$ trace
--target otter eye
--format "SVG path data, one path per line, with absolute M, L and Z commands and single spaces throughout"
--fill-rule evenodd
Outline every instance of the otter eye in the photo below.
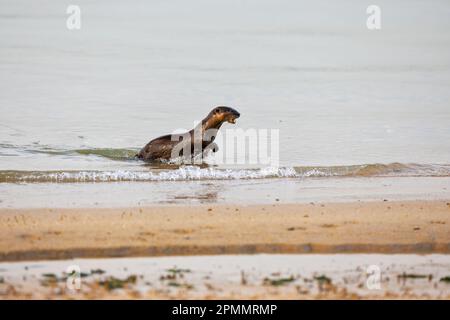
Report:
M 219 113 L 220 111 L 219 107 L 218 109 L 217 107 L 214 112 L 215 113 Z

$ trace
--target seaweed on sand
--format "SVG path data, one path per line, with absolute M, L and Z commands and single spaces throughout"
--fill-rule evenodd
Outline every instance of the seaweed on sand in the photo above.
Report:
M 137 280 L 137 276 L 135 275 L 131 275 L 124 279 L 120 279 L 112 276 L 108 278 L 103 281 L 99 281 L 98 284 L 104 287 L 109 291 L 117 289 L 121 289 L 125 287 L 126 285 L 131 284 L 135 284 Z
M 167 283 L 168 286 L 173 287 L 177 287 L 189 289 L 193 289 L 194 288 L 193 285 L 186 283 L 180 283 L 175 281 L 171 281 Z
M 178 278 L 183 278 L 185 273 L 189 273 L 192 271 L 189 269 L 182 269 L 174 267 L 175 268 L 166 269 L 167 273 L 166 275 L 162 275 L 160 278 L 161 281 L 166 280 L 175 280 Z
M 91 275 L 96 274 L 102 274 L 106 273 L 106 271 L 101 269 L 91 269 Z
M 174 268 L 167 269 L 166 271 L 170 273 L 175 274 L 189 273 L 192 271 L 189 269 L 183 269 L 174 267 Z
M 316 276 L 315 275 L 314 280 L 318 281 L 319 284 L 331 284 L 332 282 L 332 280 L 328 277 L 325 275 L 319 275 L 321 276 Z
M 398 274 L 397 278 L 402 280 L 413 279 L 427 279 L 431 280 L 432 279 L 432 275 L 416 274 L 411 274 L 403 273 L 399 275 Z
M 263 280 L 263 284 L 266 285 L 277 286 L 281 286 L 292 282 L 296 280 L 294 276 L 290 276 L 291 277 L 268 278 L 264 278 Z

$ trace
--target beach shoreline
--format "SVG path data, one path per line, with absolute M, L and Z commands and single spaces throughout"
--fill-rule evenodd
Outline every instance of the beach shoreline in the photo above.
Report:
M 429 201 L 411 201 L 361 201 L 342 203 L 322 203 L 318 202 L 294 204 L 166 206 L 118 208 L 92 208 L 0 209 L 0 262 L 13 261 L 121 257 L 274 253 L 412 253 L 420 254 L 441 253 L 450 254 L 450 236 L 448 232 L 450 221 L 450 204 L 449 200 Z
M 254 254 L 252 255 L 222 255 L 167 257 L 89 259 L 77 259 L 33 262 L 8 262 L 0 263 L 0 299 L 203 299 L 418 299 L 449 299 L 450 263 L 448 255 L 433 254 L 427 255 L 403 254 Z M 70 279 L 70 270 L 78 270 L 80 276 L 78 284 Z

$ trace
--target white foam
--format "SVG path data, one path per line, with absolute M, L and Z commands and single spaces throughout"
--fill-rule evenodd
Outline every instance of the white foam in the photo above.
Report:
M 251 179 L 278 178 L 339 177 L 366 177 L 370 176 L 385 177 L 398 176 L 396 177 L 433 176 L 445 177 L 450 176 L 450 165 L 423 165 L 411 164 L 407 165 L 395 163 L 386 165 L 381 164 L 326 167 L 266 167 L 250 169 L 229 169 L 213 167 L 202 168 L 197 166 L 186 165 L 172 170 L 167 169 L 145 170 L 124 170 L 96 171 L 92 170 L 72 171 L 0 171 L 0 182 L 7 182 L 11 183 L 22 182 L 103 182 L 128 181 L 182 181 L 205 180 L 228 180 Z
M 193 166 L 185 166 L 177 169 L 158 172 L 121 170 L 111 171 L 83 171 L 51 172 L 32 172 L 15 178 L 16 181 L 39 182 L 45 181 L 54 182 L 103 182 L 126 181 L 180 181 L 203 180 L 223 180 L 252 179 L 292 177 L 299 177 L 294 168 L 290 167 L 283 168 L 271 167 L 256 169 L 227 169 L 201 168 Z

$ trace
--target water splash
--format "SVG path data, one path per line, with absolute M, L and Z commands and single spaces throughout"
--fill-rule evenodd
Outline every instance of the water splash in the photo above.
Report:
M 153 167 L 147 170 L 122 170 L 100 171 L 89 170 L 69 171 L 16 171 L 8 170 L 0 171 L 0 183 L 20 183 L 24 182 L 37 183 L 65 183 L 139 181 L 143 182 L 162 181 L 184 181 L 207 180 L 228 180 L 251 179 L 296 178 L 354 177 L 403 176 L 450 177 L 450 165 L 430 165 L 393 163 L 391 164 L 371 164 L 361 165 L 318 167 L 305 166 L 293 167 L 269 167 L 254 169 L 224 169 L 213 167 L 183 166 L 173 169 Z
M 254 179 L 284 177 L 296 177 L 298 173 L 292 168 L 272 168 L 250 169 L 241 170 L 237 169 L 226 169 L 204 168 L 192 166 L 184 166 L 177 169 L 160 171 L 136 171 L 126 170 L 104 171 L 0 171 L 0 183 L 37 182 L 54 182 L 58 183 L 71 182 L 104 182 L 127 181 L 180 181 L 203 180 L 221 180 L 244 179 Z

